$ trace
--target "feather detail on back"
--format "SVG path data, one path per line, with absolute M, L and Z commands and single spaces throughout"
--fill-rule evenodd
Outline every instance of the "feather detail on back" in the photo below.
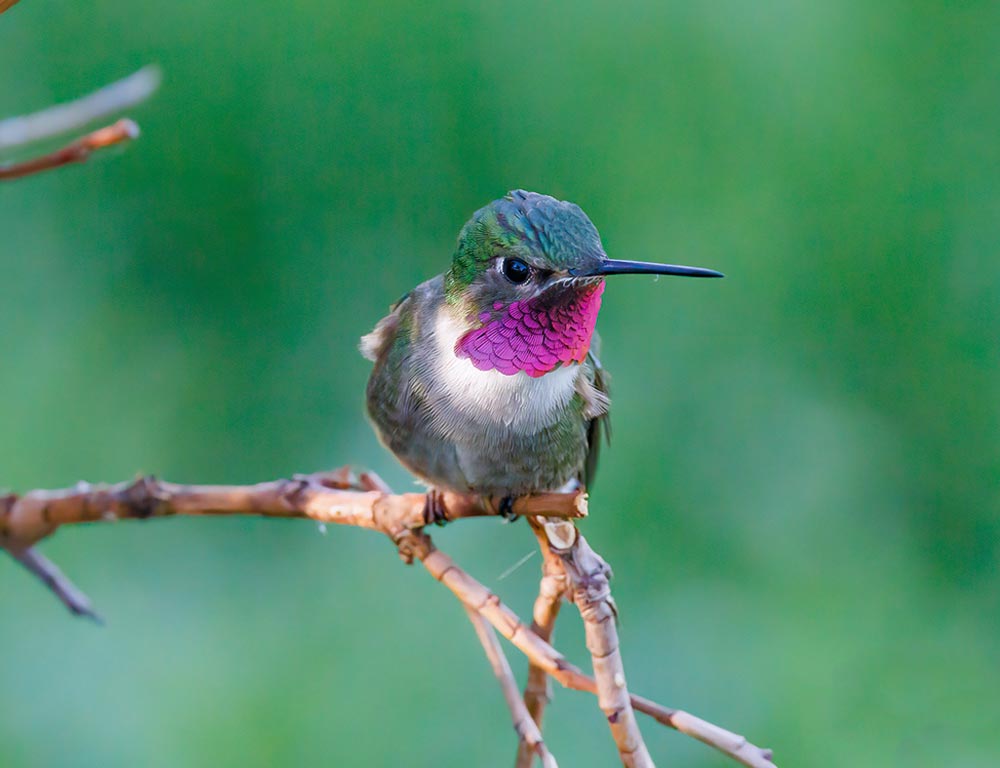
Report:
M 374 363 L 394 338 L 399 324 L 399 310 L 409 297 L 409 291 L 390 307 L 390 314 L 380 320 L 372 331 L 360 338 L 359 349 L 363 357 Z

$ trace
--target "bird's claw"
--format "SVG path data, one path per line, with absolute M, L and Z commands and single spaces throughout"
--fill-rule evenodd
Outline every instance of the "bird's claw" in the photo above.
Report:
M 432 488 L 427 492 L 424 510 L 424 519 L 425 525 L 434 524 L 438 526 L 444 526 L 448 521 L 447 512 L 444 502 L 443 495 L 439 490 Z
M 516 497 L 510 496 L 504 496 L 499 503 L 498 511 L 499 515 L 504 518 L 507 522 L 514 522 L 519 517 L 513 508 Z

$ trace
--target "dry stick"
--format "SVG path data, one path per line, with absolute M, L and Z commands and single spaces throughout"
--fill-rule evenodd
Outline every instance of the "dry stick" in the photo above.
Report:
M 147 66 L 132 74 L 89 94 L 67 103 L 51 106 L 34 113 L 0 120 L 0 152 L 61 135 L 84 130 L 88 125 L 105 120 L 138 104 L 150 97 L 157 89 L 161 80 L 159 69 L 154 66 Z M 2 11 L 5 0 L 0 0 L 0 13 Z
M 420 493 L 393 494 L 380 490 L 356 491 L 361 482 L 345 469 L 247 485 L 187 485 L 171 483 L 150 476 L 112 485 L 79 484 L 69 489 L 32 491 L 21 495 L 0 496 L 0 546 L 29 546 L 54 532 L 60 525 L 180 515 L 257 515 L 288 518 L 308 518 L 321 522 L 382 530 L 389 520 L 408 528 L 418 528 L 427 524 L 424 511 L 427 495 Z M 587 501 L 585 493 L 548 493 L 516 499 L 513 510 L 516 515 L 531 515 L 543 508 L 549 516 L 577 518 L 587 515 Z M 446 520 L 497 515 L 500 500 L 448 492 L 440 495 L 445 506 Z
M 77 615 L 92 615 L 88 600 L 56 568 L 30 547 L 56 531 L 61 525 L 181 515 L 257 515 L 290 518 L 309 518 L 323 523 L 342 524 L 377 530 L 420 528 L 428 522 L 425 516 L 426 495 L 415 493 L 395 495 L 377 490 L 364 492 L 345 490 L 363 485 L 347 468 L 329 473 L 320 473 L 245 486 L 210 486 L 173 484 L 148 477 L 110 486 L 81 483 L 73 488 L 53 491 L 39 490 L 20 495 L 0 496 L 0 545 L 34 573 Z M 588 513 L 585 493 L 567 494 L 541 494 L 516 500 L 513 509 L 516 514 L 531 515 L 542 509 L 550 510 L 546 514 L 580 518 Z M 445 492 L 442 496 L 446 520 L 497 515 L 499 500 Z
M 544 768 L 558 768 L 556 761 L 543 742 L 542 735 L 521 697 L 508 662 L 498 641 L 493 627 L 477 612 L 468 606 L 465 606 L 467 612 L 500 685 L 506 702 L 511 713 L 515 730 L 519 737 L 519 742 L 530 754 L 539 756 Z
M 499 633 L 525 654 L 531 663 L 540 667 L 565 687 L 598 695 L 598 682 L 566 660 L 562 654 L 524 625 L 518 616 L 487 588 L 462 569 L 447 555 L 435 547 L 425 532 L 416 530 L 403 533 L 395 539 L 405 560 L 419 559 L 434 578 L 446 586 L 461 601 L 484 617 Z M 630 695 L 630 702 L 634 708 L 653 717 L 662 724 L 689 735 L 726 754 L 749 768 L 776 768 L 771 761 L 771 751 L 753 745 L 743 737 L 680 710 L 665 707 L 635 695 Z
M 736 734 L 684 711 L 665 707 L 642 697 L 631 694 L 631 703 L 636 710 L 652 717 L 660 723 L 692 737 L 723 752 L 744 765 L 754 768 L 775 768 L 772 762 L 773 756 L 771 749 L 757 747 L 741 735 Z
M 531 526 L 536 535 L 543 555 L 542 576 L 539 586 L 539 594 L 534 603 L 532 631 L 545 641 L 551 643 L 555 624 L 563 598 L 568 589 L 566 575 L 560 559 L 551 551 L 543 531 L 538 526 Z M 524 702 L 534 721 L 541 731 L 545 708 L 552 698 L 550 677 L 542 667 L 530 663 L 524 691 Z M 530 768 L 534 758 L 533 754 L 523 743 L 519 745 L 515 768 Z
M 0 496 L 0 545 L 39 576 L 33 564 L 44 558 L 29 552 L 31 546 L 66 524 L 179 515 L 261 515 L 291 518 L 309 518 L 322 522 L 348 524 L 381 531 L 394 539 L 404 559 L 418 558 L 433 575 L 526 655 L 529 660 L 566 687 L 597 694 L 597 682 L 567 661 L 557 650 L 527 627 L 499 599 L 436 548 L 423 530 L 425 497 L 419 494 L 390 495 L 384 485 L 370 482 L 371 476 L 355 477 L 348 469 L 341 470 L 248 486 L 193 486 L 164 483 L 150 477 L 111 486 L 82 485 L 61 491 L 34 491 L 21 495 Z M 636 709 L 727 754 L 750 768 L 773 768 L 768 750 L 759 749 L 741 737 L 682 711 L 671 709 L 633 695 L 630 700 Z M 513 511 L 519 515 L 576 518 L 586 515 L 586 494 L 544 494 L 516 500 Z M 493 501 L 452 494 L 442 495 L 446 520 L 499 514 Z M 81 594 L 78 608 L 90 608 Z M 358 487 L 376 489 L 362 492 L 345 492 Z
M 556 761 L 545 745 L 539 728 L 521 698 L 509 664 L 493 628 L 479 613 L 469 606 L 465 605 L 466 610 L 501 688 L 502 693 L 511 713 L 515 731 L 518 735 L 519 750 L 524 749 L 529 756 L 537 755 L 541 760 L 544 768 L 558 768 Z M 384 493 L 391 493 L 391 489 L 376 473 L 361 473 L 357 484 L 361 490 L 378 491 Z M 398 542 L 406 536 L 405 532 L 393 535 L 393 539 Z M 410 555 L 407 562 L 413 562 Z
M 541 518 L 529 521 L 533 527 L 541 527 L 548 547 L 561 560 L 569 586 L 570 598 L 576 605 L 584 621 L 586 644 L 591 654 L 600 707 L 606 716 L 623 764 L 628 768 L 652 768 L 653 762 L 642 738 L 628 692 L 617 632 L 617 610 L 610 592 L 611 568 L 589 545 L 571 521 Z
M 40 579 L 49 589 L 73 614 L 91 619 L 102 625 L 103 620 L 93 609 L 89 598 L 72 583 L 61 571 L 57 566 L 32 547 L 24 549 L 14 548 L 9 549 L 10 554 L 30 572 Z
M 20 0 L 0 0 L 0 14 L 8 10 Z
M 138 125 L 128 119 L 121 119 L 111 125 L 101 128 L 75 140 L 63 148 L 51 153 L 27 160 L 0 166 L 0 180 L 11 180 L 71 164 L 85 162 L 94 151 L 136 139 L 139 135 Z

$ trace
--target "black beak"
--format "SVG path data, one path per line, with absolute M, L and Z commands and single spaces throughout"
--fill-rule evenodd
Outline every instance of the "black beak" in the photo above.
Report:
M 570 270 L 570 274 L 576 277 L 613 275 L 618 274 L 657 274 L 692 277 L 709 278 L 723 278 L 723 274 L 717 271 L 704 268 L 623 260 L 605 259 L 592 269 Z

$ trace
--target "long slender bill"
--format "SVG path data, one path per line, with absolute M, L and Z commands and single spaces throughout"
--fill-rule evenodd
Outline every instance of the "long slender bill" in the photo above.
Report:
M 721 273 L 711 269 L 678 265 L 653 263 L 636 261 L 605 259 L 593 269 L 574 271 L 573 275 L 578 277 L 589 276 L 602 276 L 620 274 L 658 274 L 691 277 L 708 278 L 721 278 L 725 276 Z

